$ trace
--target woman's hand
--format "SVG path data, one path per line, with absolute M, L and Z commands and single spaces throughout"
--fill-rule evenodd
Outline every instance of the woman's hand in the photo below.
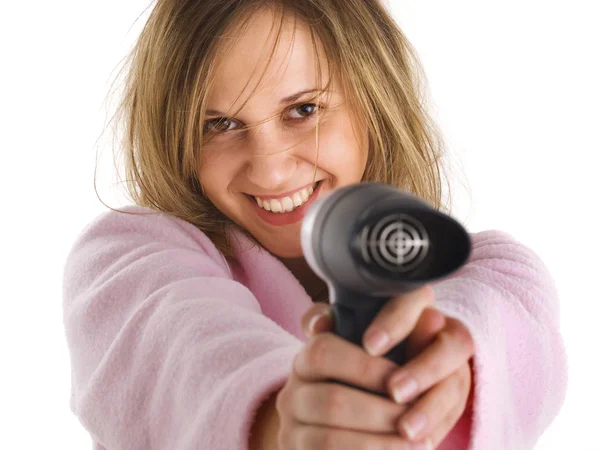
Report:
M 432 307 L 414 308 L 417 296 L 427 305 L 433 304 L 434 294 L 432 287 L 426 286 L 417 291 L 397 297 L 388 302 L 365 332 L 365 346 L 373 356 L 382 355 L 406 338 L 409 362 L 396 370 L 386 382 L 387 392 L 401 405 L 409 406 L 408 410 L 401 415 L 396 428 L 403 436 L 411 440 L 431 440 L 434 449 L 444 439 L 464 412 L 471 389 L 471 370 L 469 362 L 474 350 L 472 339 L 467 329 L 459 321 L 445 316 Z M 330 315 L 323 317 L 318 314 L 328 312 L 329 305 L 318 304 L 312 307 L 306 314 L 305 333 L 309 334 L 330 331 L 332 324 Z M 377 350 L 369 339 L 378 331 L 386 333 L 389 339 Z M 309 331 L 308 323 L 315 317 L 319 318 Z
M 387 393 L 386 381 L 400 366 L 385 358 L 370 356 L 364 349 L 333 334 L 325 332 L 311 336 L 295 357 L 291 373 L 284 386 L 276 396 L 276 408 L 279 418 L 278 446 L 280 450 L 314 450 L 318 449 L 337 450 L 369 449 L 378 450 L 390 449 L 405 450 L 428 450 L 432 447 L 427 442 L 415 442 L 398 435 L 397 421 L 408 408 L 407 404 L 398 404 L 390 398 L 375 395 L 370 392 Z M 423 309 L 429 300 L 415 293 L 406 297 L 414 309 Z M 315 305 L 303 318 L 303 326 L 307 332 L 311 314 L 328 305 Z M 331 381 L 339 381 L 371 391 L 366 392 Z

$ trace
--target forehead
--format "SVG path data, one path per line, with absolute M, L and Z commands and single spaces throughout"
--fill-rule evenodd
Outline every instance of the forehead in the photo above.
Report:
M 319 57 L 321 76 L 321 88 L 326 84 L 329 74 L 324 50 L 317 36 L 313 37 L 319 52 L 315 51 L 309 28 L 303 23 L 287 15 L 281 24 L 281 17 L 268 10 L 256 13 L 247 20 L 244 27 L 236 27 L 222 38 L 221 53 L 218 57 L 213 77 L 213 83 L 208 98 L 209 107 L 224 110 L 240 106 L 252 95 L 250 102 L 272 107 L 272 103 L 301 90 L 316 88 L 318 65 L 315 57 Z M 280 41 L 276 44 L 278 31 Z

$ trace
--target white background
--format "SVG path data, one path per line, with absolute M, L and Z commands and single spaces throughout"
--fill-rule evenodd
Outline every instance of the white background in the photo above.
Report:
M 598 58 L 600 54 L 597 1 L 442 1 L 390 1 L 394 14 L 423 60 L 430 83 L 433 109 L 446 137 L 456 177 L 454 217 L 464 222 L 471 233 L 488 228 L 506 230 L 538 252 L 554 274 L 562 299 L 562 332 L 569 352 L 570 382 L 566 403 L 557 419 L 541 438 L 535 450 L 600 449 L 598 438 L 600 299 L 596 282 L 600 267 L 597 223 L 600 102 Z M 0 315 L 0 409 L 2 413 L 0 448 L 21 449 L 49 448 L 90 449 L 90 438 L 69 410 L 70 368 L 62 324 L 61 298 L 62 268 L 69 247 L 83 226 L 105 209 L 94 193 L 93 175 L 97 149 L 101 152 L 98 188 L 103 200 L 116 207 L 123 201 L 112 184 L 109 147 L 95 147 L 105 121 L 104 100 L 116 67 L 141 29 L 146 14 L 133 24 L 147 5 L 147 0 L 89 2 L 60 0 L 56 1 L 2 2 L 0 8 L 0 114 L 1 245 L 2 309 Z

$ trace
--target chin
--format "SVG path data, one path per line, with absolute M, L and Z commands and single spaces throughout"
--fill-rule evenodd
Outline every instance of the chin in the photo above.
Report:
M 278 242 L 274 240 L 270 240 L 267 242 L 260 240 L 259 241 L 269 252 L 278 257 L 288 259 L 295 258 L 299 258 L 304 256 L 300 242 L 300 240 L 298 237 L 297 242 L 289 243 L 289 245 L 282 245 L 282 242 Z

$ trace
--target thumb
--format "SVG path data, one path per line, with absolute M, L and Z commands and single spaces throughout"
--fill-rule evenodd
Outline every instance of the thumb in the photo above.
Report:
M 322 303 L 318 303 L 311 306 L 303 316 L 302 319 L 302 329 L 307 337 L 311 337 L 312 335 L 328 331 L 332 328 L 332 315 L 330 305 Z

